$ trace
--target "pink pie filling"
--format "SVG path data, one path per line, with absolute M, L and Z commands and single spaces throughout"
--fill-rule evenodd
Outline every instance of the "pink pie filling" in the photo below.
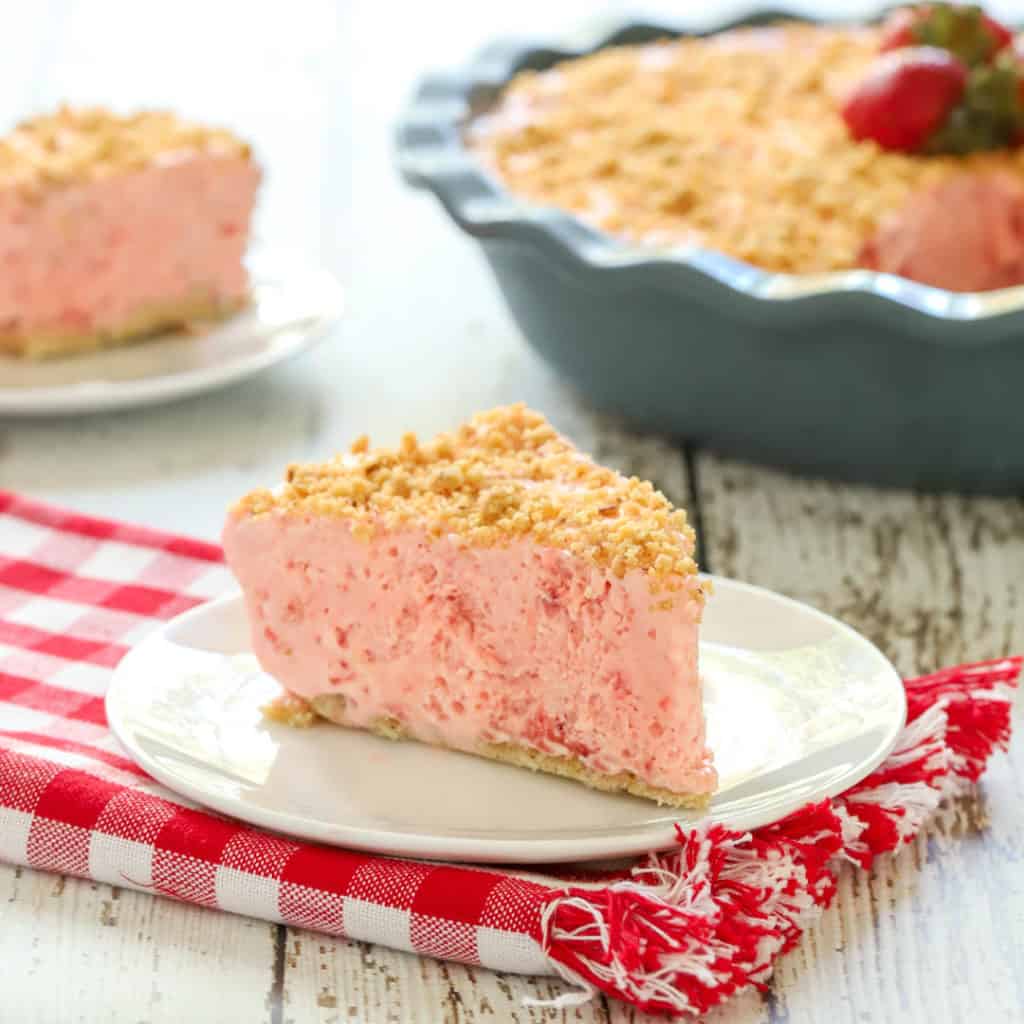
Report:
M 899 211 L 887 220 L 865 246 L 859 263 L 868 268 L 899 275 L 936 287 L 965 292 L 992 290 L 1024 283 L 1024 184 L 1005 172 L 963 173 L 916 195 Z
M 113 329 L 145 308 L 203 297 L 229 305 L 244 299 L 248 286 L 243 260 L 259 175 L 257 165 L 240 157 L 187 153 L 170 155 L 143 169 L 84 183 L 48 189 L 41 198 L 26 197 L 14 186 L 0 191 L 0 330 L 21 333 L 40 331 L 74 333 Z
M 293 693 L 307 699 L 326 694 L 343 694 L 350 723 L 365 727 L 384 716 L 394 718 L 416 740 L 471 751 L 485 744 L 509 744 L 578 760 L 603 775 L 627 770 L 651 785 L 695 795 L 713 792 L 717 778 L 706 750 L 697 657 L 698 604 L 678 593 L 674 609 L 657 608 L 646 574 L 630 571 L 623 579 L 561 551 L 518 540 L 505 547 L 472 547 L 454 537 L 434 539 L 414 529 L 379 534 L 369 541 L 354 538 L 345 518 L 313 519 L 277 514 L 229 518 L 223 538 L 228 561 L 245 591 L 256 654 L 264 668 Z

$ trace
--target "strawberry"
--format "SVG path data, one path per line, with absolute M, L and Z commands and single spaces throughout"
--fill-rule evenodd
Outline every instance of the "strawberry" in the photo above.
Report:
M 896 10 L 884 22 L 880 48 L 884 53 L 899 48 L 927 45 L 949 50 L 971 66 L 987 62 L 1013 42 L 1013 34 L 1004 24 L 986 15 L 977 5 L 931 3 Z
M 867 74 L 847 98 L 841 111 L 853 138 L 857 140 L 872 139 L 885 149 L 913 152 L 924 148 L 933 134 L 940 128 L 964 94 L 968 73 L 965 64 L 948 51 L 932 47 L 907 47 L 884 54 L 871 65 Z

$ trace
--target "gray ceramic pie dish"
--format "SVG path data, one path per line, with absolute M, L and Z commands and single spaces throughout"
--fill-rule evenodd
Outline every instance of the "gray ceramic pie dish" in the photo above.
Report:
M 496 43 L 460 70 L 424 78 L 404 114 L 396 135 L 399 165 L 407 182 L 432 190 L 459 227 L 479 240 L 511 312 L 535 349 L 599 408 L 617 411 L 634 423 L 746 457 L 812 472 L 882 483 L 1003 493 L 1024 493 L 1024 287 L 981 294 L 957 294 L 920 285 L 901 278 L 862 270 L 815 276 L 770 273 L 709 250 L 665 251 L 634 245 L 590 228 L 570 215 L 516 198 L 482 167 L 463 142 L 466 123 L 493 103 L 502 86 L 521 68 L 544 69 L 563 59 L 615 44 L 644 42 L 684 32 L 679 26 L 631 22 L 616 26 L 577 48 L 518 41 Z M 717 30 L 799 16 L 774 10 L 716 26 Z

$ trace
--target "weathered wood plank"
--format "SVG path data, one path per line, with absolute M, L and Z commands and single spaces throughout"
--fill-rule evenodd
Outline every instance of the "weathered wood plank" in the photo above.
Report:
M 377 1024 L 478 1024 L 490 1021 L 517 1024 L 608 1024 L 609 1017 L 602 1001 L 567 1010 L 525 1007 L 523 998 L 550 999 L 565 990 L 556 979 L 496 974 L 487 970 L 431 960 L 365 943 L 337 940 L 309 932 L 290 930 L 286 953 L 285 994 L 283 1024 L 330 1023 L 353 1020 Z
M 715 1009 L 701 1018 L 702 1024 L 760 1024 L 770 1020 L 768 1000 L 758 992 L 750 991 L 738 996 L 726 1004 Z M 609 1001 L 609 1024 L 666 1024 L 667 1017 L 661 1015 L 655 1015 L 643 1013 L 621 1002 Z
M 840 616 L 872 638 L 907 673 L 1024 650 L 1024 505 L 1020 501 L 915 495 L 809 481 L 705 455 L 697 459 L 706 562 L 716 572 L 771 587 Z M 998 757 L 978 793 L 955 802 L 909 850 L 881 862 L 871 876 L 845 871 L 836 906 L 779 969 L 771 996 L 772 1018 L 799 1024 L 821 1021 L 825 1006 L 832 1021 L 1014 1019 L 1024 1005 L 1020 966 L 1024 961 L 1024 821 L 1018 812 L 1024 787 L 1024 758 L 1019 742 L 1010 757 Z
M 1024 646 L 1024 503 L 1016 500 L 917 495 L 805 480 L 704 455 L 697 461 L 707 548 L 712 570 L 770 586 L 844 618 L 884 648 L 904 673 L 924 671 L 959 660 L 993 657 Z
M 110 1024 L 179 1024 L 183 1019 L 201 1024 L 233 1024 L 238 1021 L 272 1024 L 269 996 L 272 985 L 273 925 L 152 897 L 142 893 L 0 864 L 0 963 L 5 964 L 0 1019 L 7 1024 L 90 1024 L 101 1020 Z

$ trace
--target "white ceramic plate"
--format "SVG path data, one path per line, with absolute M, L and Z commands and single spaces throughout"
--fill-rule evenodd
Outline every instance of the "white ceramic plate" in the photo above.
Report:
M 341 314 L 341 288 L 329 273 L 280 254 L 262 253 L 250 260 L 255 300 L 248 308 L 197 336 L 180 332 L 154 337 L 140 343 L 67 358 L 30 362 L 0 354 L 0 416 L 47 416 L 97 412 L 161 402 L 218 388 L 242 379 L 311 348 L 322 339 Z
M 566 780 L 410 742 L 397 743 L 324 723 L 303 731 L 265 722 L 260 709 L 280 688 L 259 669 L 250 651 L 244 603 L 234 594 L 188 612 L 149 637 L 120 663 L 107 696 L 107 714 L 115 734 L 144 768 L 171 789 L 235 818 L 304 838 L 384 853 L 433 858 L 515 863 L 573 861 L 621 856 L 673 845 L 675 822 L 694 822 L 700 817 L 632 797 L 607 795 Z M 713 819 L 743 830 L 776 821 L 809 801 L 836 794 L 863 778 L 885 758 L 905 720 L 905 696 L 899 675 L 876 647 L 849 627 L 803 604 L 746 584 L 716 577 L 702 632 L 701 658 L 709 736 L 722 781 L 709 811 Z

